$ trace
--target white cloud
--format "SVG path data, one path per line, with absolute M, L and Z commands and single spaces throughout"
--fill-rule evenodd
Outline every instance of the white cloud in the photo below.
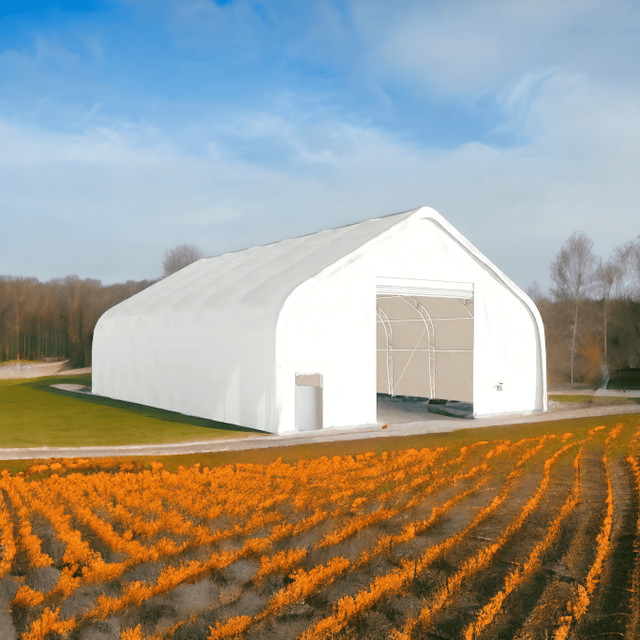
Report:
M 159 267 L 158 256 L 166 248 L 198 236 L 205 220 L 207 228 L 235 212 L 221 209 L 219 203 L 225 196 L 225 168 L 182 155 L 160 136 L 153 140 L 146 136 L 143 144 L 124 137 L 117 131 L 95 130 L 82 135 L 29 131 L 4 124 L 0 129 L 0 145 L 10 151 L 0 165 L 0 180 L 4 186 L 0 199 L 2 222 L 17 231 L 3 235 L 0 244 L 7 265 L 24 256 L 24 245 L 14 240 L 28 233 L 31 252 L 28 263 L 41 265 L 36 275 L 44 277 L 72 272 L 111 279 L 155 276 Z M 87 273 L 87 259 L 95 266 L 97 252 L 101 257 L 101 266 L 92 273 Z M 122 243 L 137 247 L 130 255 L 118 255 Z M 44 219 L 51 223 L 45 233 L 41 233 L 40 224 Z M 64 255 L 55 255 L 54 247 L 66 247 Z
M 599 0 L 556 2 L 514 2 L 510 0 L 491 0 L 487 2 L 405 2 L 399 12 L 397 4 L 369 1 L 353 3 L 353 12 L 371 61 L 370 66 L 388 77 L 400 78 L 413 87 L 429 93 L 444 92 L 452 95 L 472 97 L 518 85 L 524 76 L 536 76 L 561 67 L 569 73 L 589 71 L 612 80 L 633 78 L 640 79 L 640 72 L 635 62 L 640 54 L 640 14 L 634 1 L 612 3 Z

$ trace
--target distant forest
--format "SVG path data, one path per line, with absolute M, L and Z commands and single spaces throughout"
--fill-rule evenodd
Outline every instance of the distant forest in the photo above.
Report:
M 62 279 L 54 279 L 43 283 L 34 278 L 0 276 L 0 362 L 14 360 L 69 360 L 69 364 L 74 367 L 90 366 L 93 332 L 98 319 L 108 309 L 153 284 L 157 280 L 129 281 L 123 284 L 105 285 L 94 279 L 80 279 L 76 274 Z M 166 251 L 163 260 L 163 276 L 167 276 L 204 256 L 195 245 L 181 244 Z
M 91 346 L 94 327 L 99 317 L 112 306 L 149 286 L 153 281 L 131 282 L 104 286 L 100 281 L 71 276 L 42 283 L 34 278 L 0 276 L 0 361 L 15 360 L 69 360 L 72 366 L 82 367 L 91 365 Z
M 640 301 L 623 298 L 615 298 L 607 301 L 607 353 L 605 362 L 604 337 L 604 300 L 584 299 L 579 314 L 574 359 L 574 382 L 596 386 L 600 386 L 607 372 L 611 373 L 620 370 L 640 367 Z M 535 300 L 544 320 L 546 336 L 548 381 L 551 386 L 571 382 L 571 342 L 574 308 L 571 302 L 553 300 L 550 296 Z
M 550 267 L 552 288 L 544 293 L 535 285 L 529 292 L 539 309 L 545 323 L 549 384 L 570 382 L 598 385 L 606 374 L 620 369 L 640 368 L 640 240 L 631 241 L 616 249 L 606 261 L 592 253 L 593 242 L 583 233 L 574 233 L 564 244 Z M 127 282 L 123 284 L 104 285 L 99 281 L 71 276 L 42 283 L 34 278 L 0 276 L 0 361 L 23 360 L 68 359 L 72 366 L 82 367 L 91 365 L 91 346 L 94 327 L 101 314 L 112 306 L 151 285 L 154 281 Z M 181 245 L 165 254 L 164 271 L 165 276 L 201 256 L 193 245 Z

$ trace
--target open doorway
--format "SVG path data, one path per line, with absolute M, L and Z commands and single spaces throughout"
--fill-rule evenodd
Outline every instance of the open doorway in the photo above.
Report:
M 472 413 L 473 391 L 473 332 L 474 326 L 473 297 L 455 297 L 397 292 L 390 293 L 378 292 L 376 300 L 377 325 L 377 393 L 384 397 L 393 397 L 429 399 L 429 403 L 441 405 L 446 401 L 455 401 L 468 404 Z

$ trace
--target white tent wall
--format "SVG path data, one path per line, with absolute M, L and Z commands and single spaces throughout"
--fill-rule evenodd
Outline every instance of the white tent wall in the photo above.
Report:
M 185 318 L 177 325 L 175 317 L 163 327 L 160 318 L 154 318 L 150 321 L 133 320 L 126 328 L 120 319 L 114 326 L 105 321 L 99 329 L 123 336 L 119 342 L 110 341 L 109 350 L 95 350 L 93 393 L 191 415 L 269 430 L 276 417 L 272 361 L 273 340 L 266 340 L 249 325 L 247 318 L 239 319 L 234 326 L 238 334 L 232 337 L 225 330 L 217 334 L 202 329 L 221 323 L 212 313 L 204 324 L 202 314 L 196 323 Z M 122 372 L 106 382 L 100 372 L 117 370 Z M 233 343 L 242 333 L 244 348 L 237 353 Z
M 120 319 L 114 327 L 104 322 L 100 330 L 111 331 L 123 337 L 119 342 L 110 341 L 109 350 L 98 350 L 95 357 L 93 391 L 97 394 L 183 413 L 268 430 L 276 419 L 272 361 L 273 340 L 267 340 L 252 328 L 245 317 L 233 325 L 239 334 L 243 334 L 244 349 L 236 352 L 233 341 L 239 338 L 223 331 L 218 334 L 203 330 L 203 326 L 215 326 L 221 321 L 212 314 L 207 317 L 207 322 L 190 322 L 186 317 L 177 325 L 175 317 L 163 327 L 159 317 L 146 322 L 135 318 L 126 328 Z M 105 384 L 100 371 L 121 371 Z
M 535 411 L 546 409 L 546 364 L 539 361 L 539 335 L 533 322 L 527 320 L 527 309 L 503 287 L 484 278 L 476 287 L 475 325 L 476 329 L 474 355 L 474 413 L 479 416 L 503 413 Z
M 279 423 L 279 431 L 295 429 L 295 395 L 294 382 L 296 373 L 323 373 L 324 426 L 345 426 L 375 422 L 376 374 L 376 341 L 375 330 L 376 282 L 382 279 L 428 284 L 469 283 L 474 292 L 474 317 L 473 392 L 474 415 L 481 415 L 542 410 L 546 408 L 546 389 L 541 320 L 529 298 L 502 274 L 435 211 L 424 207 L 300 286 L 289 296 L 281 314 L 277 332 L 277 390 L 282 402 Z
M 277 331 L 277 382 L 278 396 L 282 399 L 279 432 L 295 430 L 295 374 L 320 373 L 323 377 L 323 426 L 344 426 L 376 423 L 376 408 L 375 293 L 375 281 L 363 270 L 364 265 L 351 265 L 346 268 L 336 270 L 332 268 L 304 283 L 293 292 L 283 307 Z
M 231 323 L 223 309 L 215 310 L 203 294 L 195 300 L 180 292 L 193 286 L 198 289 L 202 275 L 207 275 L 206 261 L 200 261 L 182 270 L 179 277 L 163 280 L 105 313 L 95 326 L 93 354 L 93 392 L 100 395 L 206 418 L 271 431 L 277 418 L 274 370 L 274 356 L 275 314 L 271 324 L 259 305 L 241 305 Z M 167 310 L 166 300 L 171 300 L 171 310 Z

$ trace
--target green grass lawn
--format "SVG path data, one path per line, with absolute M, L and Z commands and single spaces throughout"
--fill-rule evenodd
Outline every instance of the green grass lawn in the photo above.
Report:
M 241 437 L 260 432 L 134 404 L 51 389 L 50 384 L 73 383 L 91 386 L 90 375 L 76 376 L 60 376 L 21 380 L 0 380 L 0 447 L 119 445 L 205 440 L 220 437 Z

